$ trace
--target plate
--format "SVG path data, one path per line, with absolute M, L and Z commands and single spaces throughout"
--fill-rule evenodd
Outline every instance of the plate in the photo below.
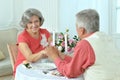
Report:
M 54 63 L 38 63 L 36 64 L 31 64 L 33 69 L 39 69 L 44 70 L 57 68 L 56 67 Z

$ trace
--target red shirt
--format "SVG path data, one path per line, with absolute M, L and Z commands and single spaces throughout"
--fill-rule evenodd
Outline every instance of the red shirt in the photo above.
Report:
M 69 78 L 77 77 L 81 75 L 85 70 L 86 69 L 93 64 L 94 64 L 95 60 L 95 55 L 93 50 L 89 43 L 90 42 L 88 42 L 85 40 L 80 40 L 82 41 L 78 42 L 74 50 L 74 56 L 72 58 L 68 56 L 66 56 L 64 60 L 63 60 L 59 58 L 58 57 L 55 61 L 55 63 L 59 72 L 65 76 L 67 76 Z
M 26 29 L 20 34 L 19 34 L 17 42 L 18 44 L 22 42 L 23 42 L 27 43 L 29 47 L 32 52 L 32 53 L 36 53 L 44 49 L 44 48 L 40 43 L 42 39 L 42 38 L 41 34 L 45 34 L 45 35 L 48 41 L 49 36 L 50 38 L 50 33 L 45 29 L 40 29 L 42 28 L 39 29 L 40 37 L 36 39 L 37 38 L 34 38 L 31 36 L 29 34 L 26 30 Z M 19 49 L 18 50 L 18 54 L 16 62 L 14 68 L 14 74 L 16 70 L 16 68 L 17 66 L 25 60 L 27 60 L 25 58 Z

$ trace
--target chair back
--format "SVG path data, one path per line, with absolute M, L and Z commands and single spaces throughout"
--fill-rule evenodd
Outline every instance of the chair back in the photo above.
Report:
M 7 44 L 7 46 L 10 58 L 13 70 L 14 70 L 14 65 L 16 61 L 18 50 L 17 45 L 15 44 Z

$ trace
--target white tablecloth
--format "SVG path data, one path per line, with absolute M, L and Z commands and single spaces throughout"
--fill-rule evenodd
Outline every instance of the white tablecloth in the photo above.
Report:
M 67 78 L 66 77 L 53 75 L 49 73 L 50 74 L 45 74 L 41 71 L 43 70 L 37 69 L 28 69 L 23 66 L 23 64 L 20 64 L 17 68 L 15 78 L 15 80 L 83 80 L 82 77 L 74 78 L 69 79 Z M 38 64 L 40 64 L 39 62 Z

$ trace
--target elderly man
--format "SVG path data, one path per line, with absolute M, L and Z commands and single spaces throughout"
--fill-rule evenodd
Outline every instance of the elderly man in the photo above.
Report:
M 73 57 L 70 57 L 66 55 L 62 54 L 54 47 L 49 47 L 46 49 L 47 53 L 46 51 L 47 56 L 53 60 L 57 67 L 57 69 L 60 73 L 69 78 L 72 78 L 77 77 L 83 74 L 84 78 L 84 80 L 120 80 L 120 54 L 115 46 L 114 42 L 113 41 L 109 36 L 104 33 L 99 31 L 99 15 L 95 10 L 91 9 L 87 9 L 80 12 L 76 15 L 76 30 L 81 40 L 78 42 L 74 50 L 74 54 Z

